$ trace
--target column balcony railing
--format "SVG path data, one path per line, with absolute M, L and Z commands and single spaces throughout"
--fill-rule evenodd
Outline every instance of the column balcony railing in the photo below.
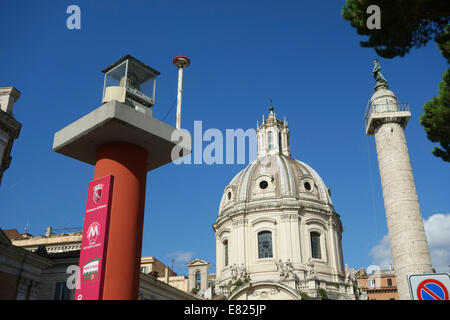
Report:
M 397 112 L 404 111 L 410 111 L 409 104 L 407 103 L 402 103 L 396 102 L 387 101 L 383 102 L 378 102 L 375 104 L 369 102 L 367 107 L 366 110 L 364 118 L 365 123 L 365 127 L 367 127 L 368 122 L 370 118 L 373 113 Z

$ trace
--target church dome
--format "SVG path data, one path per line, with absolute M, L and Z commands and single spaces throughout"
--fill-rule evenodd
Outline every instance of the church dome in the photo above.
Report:
M 237 174 L 226 187 L 220 204 L 219 213 L 219 217 L 226 213 L 240 203 L 256 202 L 260 202 L 272 199 L 275 200 L 281 200 L 285 199 L 294 202 L 301 202 L 305 206 L 315 207 L 320 210 L 333 211 L 332 203 L 329 191 L 324 182 L 314 169 L 303 162 L 284 155 L 266 155 L 253 161 L 244 169 Z
M 290 157 L 289 132 L 286 121 L 282 122 L 275 117 L 272 106 L 268 119 L 264 120 L 257 130 L 258 144 L 258 157 L 236 175 L 225 188 L 220 204 L 218 218 L 222 217 L 232 211 L 239 210 L 243 205 L 248 211 L 250 203 L 259 207 L 279 206 L 283 204 L 289 204 L 298 207 L 312 208 L 327 213 L 334 212 L 329 190 L 315 170 L 305 163 Z

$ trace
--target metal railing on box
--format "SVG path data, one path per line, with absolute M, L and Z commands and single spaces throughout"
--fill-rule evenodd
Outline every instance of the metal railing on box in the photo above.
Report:
M 391 102 L 386 101 L 386 103 L 378 103 L 375 105 L 368 103 L 364 117 L 365 125 L 367 128 L 367 123 L 374 109 L 376 109 L 376 113 L 392 112 L 395 111 L 395 112 L 402 111 L 410 111 L 409 104 L 407 103 L 398 103 L 398 102 L 394 105 L 396 106 L 396 110 L 392 110 L 393 103 Z

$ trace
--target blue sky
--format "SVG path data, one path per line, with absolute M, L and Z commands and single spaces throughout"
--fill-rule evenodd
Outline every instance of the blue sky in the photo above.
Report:
M 88 185 L 93 176 L 93 167 L 53 152 L 52 147 L 54 133 L 101 105 L 103 78 L 102 69 L 126 54 L 130 54 L 161 72 L 157 86 L 155 116 L 162 119 L 176 96 L 177 72 L 171 61 L 175 55 L 185 55 L 191 59 L 191 66 L 185 71 L 182 126 L 193 132 L 193 121 L 202 120 L 204 130 L 211 128 L 226 129 L 255 127 L 262 114 L 268 114 L 268 99 L 272 98 L 278 118 L 285 116 L 289 123 L 292 156 L 312 166 L 331 189 L 333 202 L 344 226 L 343 241 L 344 261 L 352 267 L 368 267 L 375 257 L 368 255 L 387 233 L 374 139 L 365 136 L 363 118 L 367 102 L 373 92 L 372 61 L 376 56 L 374 50 L 359 47 L 360 38 L 349 24 L 340 17 L 340 10 L 345 1 L 165 1 L 3 1 L 0 5 L 0 28 L 3 32 L 0 50 L 0 86 L 15 86 L 23 93 L 15 106 L 14 115 L 23 126 L 19 139 L 14 142 L 11 167 L 5 173 L 0 190 L 0 227 L 4 229 L 17 228 L 21 233 L 28 222 L 28 232 L 37 235 L 44 233 L 47 225 L 57 228 L 82 226 Z M 180 256 L 174 271 L 187 273 L 182 257 L 199 257 L 215 264 L 215 237 L 212 229 L 224 187 L 245 165 L 176 165 L 170 164 L 148 173 L 142 256 L 153 256 L 170 265 L 171 256 Z M 380 58 L 383 73 L 399 100 L 410 104 L 412 117 L 405 131 L 423 217 L 427 219 L 436 213 L 449 214 L 450 171 L 448 164 L 429 153 L 433 146 L 419 122 L 423 104 L 437 94 L 438 84 L 447 64 L 432 41 L 426 47 L 413 51 L 405 57 L 388 60 Z M 81 7 L 81 30 L 68 30 L 66 9 L 71 3 Z M 175 125 L 175 109 L 165 120 Z

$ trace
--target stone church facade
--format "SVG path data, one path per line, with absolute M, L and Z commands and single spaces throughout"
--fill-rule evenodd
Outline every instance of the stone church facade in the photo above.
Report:
M 215 293 L 234 300 L 257 299 L 300 299 L 305 298 L 355 299 L 353 272 L 344 267 L 342 248 L 342 235 L 343 229 L 339 215 L 334 209 L 329 190 L 317 172 L 305 163 L 290 157 L 290 150 L 288 122 L 277 119 L 271 105 L 269 114 L 257 128 L 258 151 L 256 159 L 234 177 L 224 190 L 216 222 L 213 225 L 216 238 L 216 262 Z

